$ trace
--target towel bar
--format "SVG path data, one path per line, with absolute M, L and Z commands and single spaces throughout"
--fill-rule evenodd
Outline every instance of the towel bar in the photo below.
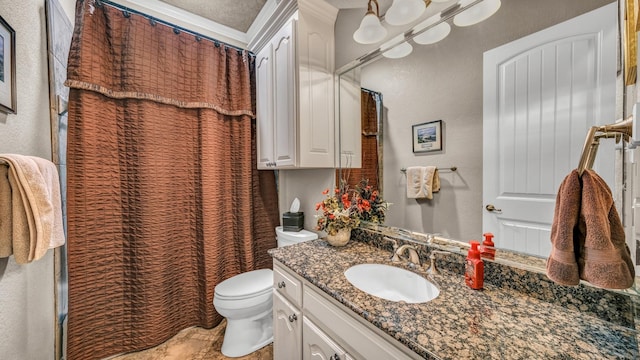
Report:
M 457 171 L 457 166 L 453 166 L 449 168 L 442 168 L 438 167 L 437 170 L 442 171 Z M 406 168 L 401 168 L 400 171 L 404 173 L 405 171 L 406 173 Z
M 580 160 L 577 170 L 580 176 L 587 169 L 591 169 L 594 163 L 598 148 L 600 139 L 603 138 L 616 138 L 616 143 L 621 139 L 628 142 L 628 141 L 632 134 L 633 122 L 632 115 L 625 120 L 615 123 L 602 126 L 592 126 L 587 133 Z

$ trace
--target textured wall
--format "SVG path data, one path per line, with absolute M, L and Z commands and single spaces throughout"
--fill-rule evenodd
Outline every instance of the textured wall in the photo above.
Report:
M 47 57 L 45 10 L 44 0 L 0 0 L 0 15 L 16 30 L 17 88 L 17 114 L 8 115 L 0 113 L 0 153 L 16 153 L 51 158 Z M 12 258 L 0 260 L 0 359 L 53 359 L 55 355 L 54 349 L 55 333 L 53 251 L 49 251 L 41 260 L 25 265 L 17 265 Z M 72 19 L 75 1 L 71 0 L 60 0 L 68 16 Z

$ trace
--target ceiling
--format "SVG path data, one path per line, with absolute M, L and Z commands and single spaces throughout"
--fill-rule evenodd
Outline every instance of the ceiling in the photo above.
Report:
M 246 33 L 267 0 L 159 0 L 165 3 L 182 9 L 244 33 Z M 339 9 L 360 8 L 366 9 L 368 0 L 325 0 L 329 3 Z M 392 0 L 378 0 L 381 9 L 381 13 L 390 6 Z
M 268 0 L 161 0 L 161 1 L 206 18 L 218 23 L 246 33 L 252 23 L 266 2 Z

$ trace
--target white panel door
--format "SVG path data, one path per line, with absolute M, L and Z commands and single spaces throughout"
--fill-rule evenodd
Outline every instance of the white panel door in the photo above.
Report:
M 296 95 L 297 89 L 295 76 L 296 72 L 295 53 L 295 30 L 296 22 L 293 18 L 277 33 L 272 42 L 273 50 L 274 88 L 273 88 L 275 100 L 273 120 L 275 124 L 274 151 L 277 167 L 295 166 L 296 140 L 296 130 L 297 111 L 296 107 L 297 99 Z
M 334 167 L 334 95 L 333 70 L 334 57 L 333 44 L 334 40 L 333 31 L 333 23 L 327 24 L 311 16 L 305 16 L 301 14 L 297 34 L 299 77 L 299 157 L 298 162 L 301 167 Z
M 273 351 L 274 359 L 300 359 L 302 354 L 302 313 L 292 305 L 282 296 L 274 290 L 273 299 L 273 332 L 274 336 Z
M 614 3 L 484 53 L 483 174 L 483 232 L 494 232 L 497 247 L 523 252 L 546 258 L 551 250 L 550 229 L 553 217 L 557 189 L 564 178 L 578 164 L 587 130 L 594 125 L 615 122 L 615 104 L 617 20 L 617 4 Z M 612 141 L 602 141 L 594 168 L 613 188 L 615 154 Z M 486 205 L 491 205 L 500 210 L 488 211 Z
M 362 168 L 362 124 L 361 103 L 362 93 L 359 76 L 361 70 L 355 69 L 346 74 L 341 75 L 339 79 L 338 95 L 340 120 L 339 123 L 339 164 L 341 168 Z
M 272 53 L 273 49 L 272 44 L 268 44 L 256 55 L 256 106 L 257 144 L 258 169 L 266 169 L 273 166 L 274 156 L 274 130 L 273 115 L 274 101 L 272 87 L 273 89 L 273 70 Z
M 336 344 L 321 330 L 317 327 L 305 316 L 303 320 L 303 360 L 337 360 L 346 359 L 346 352 Z

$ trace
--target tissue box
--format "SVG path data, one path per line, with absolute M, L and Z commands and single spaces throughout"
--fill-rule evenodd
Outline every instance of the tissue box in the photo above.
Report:
M 283 215 L 283 231 L 291 231 L 295 232 L 299 231 L 303 229 L 304 221 L 304 212 L 285 212 Z

